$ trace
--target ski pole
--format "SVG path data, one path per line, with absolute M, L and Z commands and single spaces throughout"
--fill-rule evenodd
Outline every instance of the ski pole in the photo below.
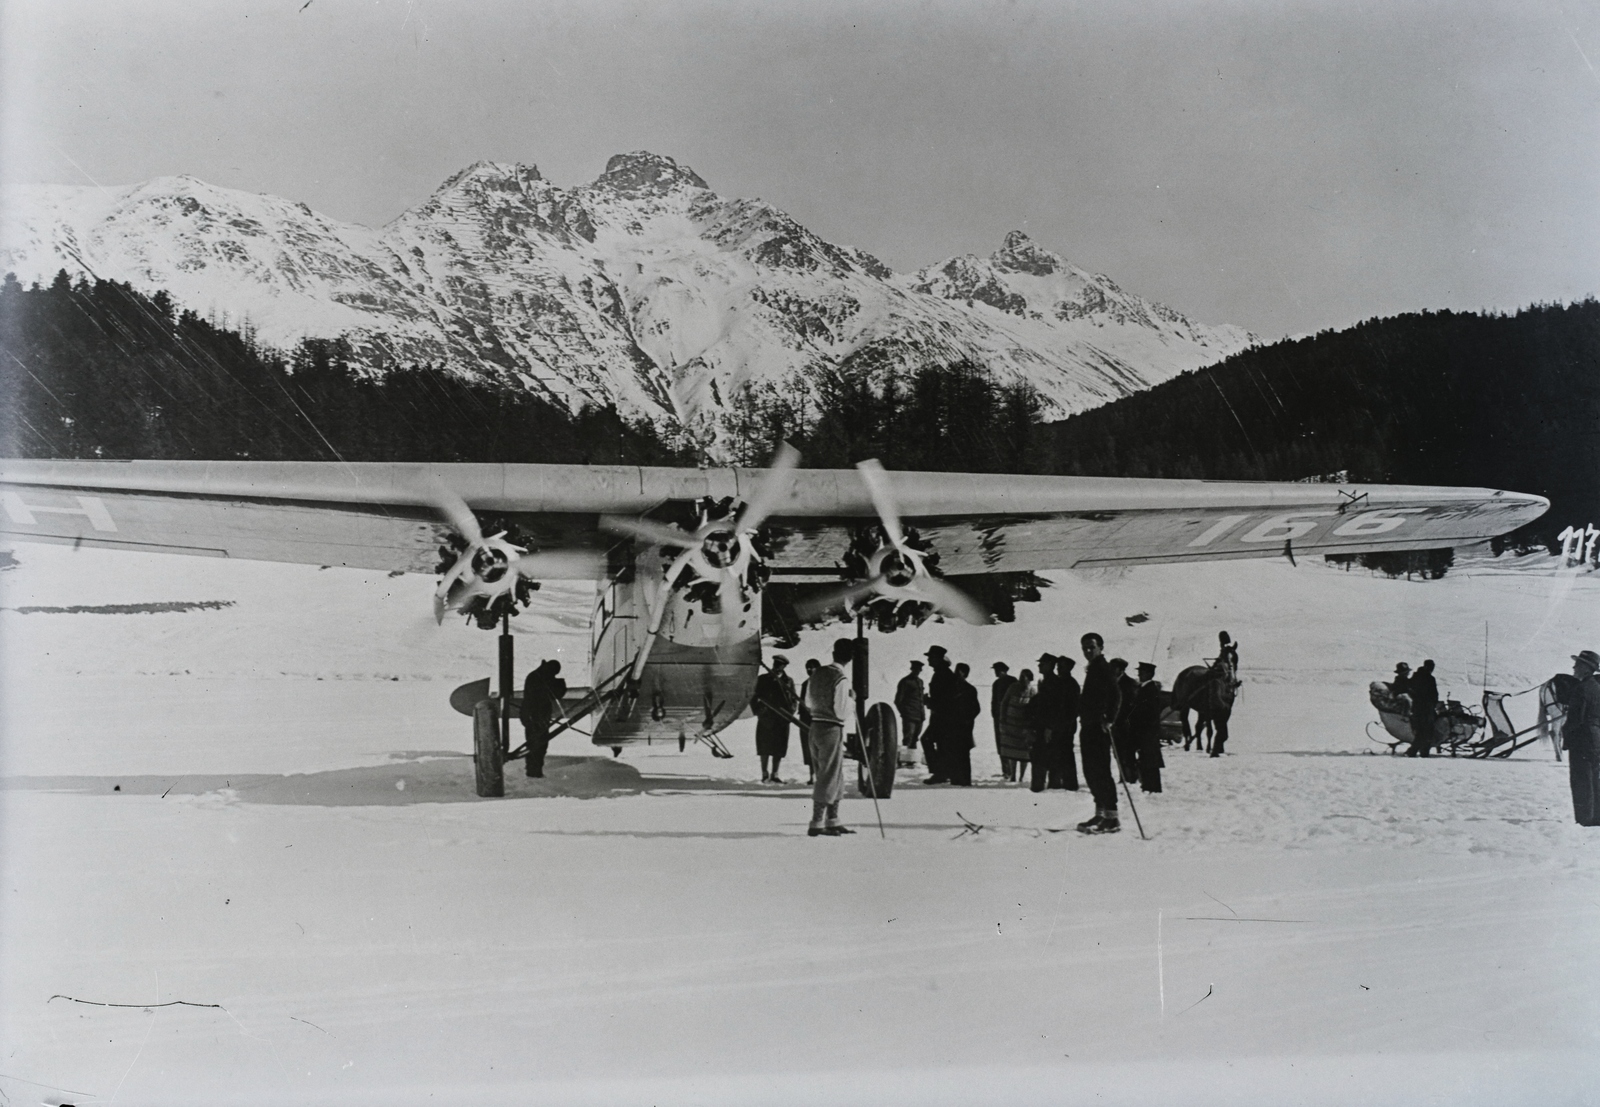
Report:
M 1108 728 L 1108 736 L 1111 740 L 1111 746 L 1113 754 L 1116 759 L 1122 784 L 1129 806 L 1142 840 L 1149 840 L 1143 829 L 1141 822 L 1128 785 L 1126 769 L 1123 762 L 1122 754 Z
M 881 810 L 879 806 L 876 786 L 872 770 L 870 752 L 868 748 L 864 717 L 859 701 L 855 704 L 855 713 L 858 725 L 858 734 L 861 745 L 862 755 L 862 764 L 866 770 L 881 838 L 886 839 L 886 834 L 881 816 Z

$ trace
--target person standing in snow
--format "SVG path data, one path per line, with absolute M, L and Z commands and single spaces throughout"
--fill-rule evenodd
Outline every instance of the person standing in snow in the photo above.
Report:
M 925 757 L 930 773 L 925 784 L 950 783 L 950 775 L 944 763 L 945 744 L 951 741 L 957 712 L 956 693 L 956 678 L 951 668 L 947 650 L 941 646 L 935 645 L 930 647 L 925 656 L 933 670 L 929 683 L 927 702 L 929 713 L 928 725 L 922 739 Z
M 1094 798 L 1096 814 L 1077 826 L 1083 833 L 1113 833 L 1120 830 L 1117 793 L 1111 766 L 1114 749 L 1111 727 L 1120 710 L 1120 692 L 1104 653 L 1104 639 L 1098 634 L 1092 632 L 1083 636 L 1080 645 L 1087 662 L 1080 705 L 1080 736 L 1084 775 Z
M 1131 708 L 1126 712 L 1133 756 L 1137 759 L 1135 778 L 1145 793 L 1158 793 L 1162 791 L 1160 771 L 1163 766 L 1160 720 L 1163 708 L 1161 683 L 1154 679 L 1156 666 L 1149 662 L 1140 662 L 1138 666 L 1138 677 Z
M 1038 658 L 1041 676 L 1029 706 L 1031 728 L 1033 737 L 1030 790 L 1035 793 L 1042 792 L 1054 783 L 1052 777 L 1059 779 L 1054 744 L 1060 729 L 1063 711 L 1059 680 L 1056 674 L 1058 658 L 1046 652 Z
M 894 703 L 901 722 L 902 746 L 915 751 L 926 714 L 926 689 L 920 674 L 924 666 L 920 660 L 912 660 L 910 664 L 910 670 L 897 684 Z
M 1113 737 L 1120 779 L 1129 784 L 1138 782 L 1138 773 L 1135 758 L 1135 747 L 1131 733 L 1130 718 L 1139 682 L 1127 674 L 1128 662 L 1121 657 L 1110 659 L 1110 668 L 1116 679 L 1120 700 L 1117 717 L 1112 723 Z
M 1573 656 L 1573 674 L 1579 682 L 1571 694 L 1562 731 L 1563 746 L 1568 750 L 1569 776 L 1576 823 L 1585 826 L 1600 826 L 1600 654 L 1593 650 L 1584 650 Z
M 800 689 L 798 697 L 797 715 L 800 726 L 800 742 L 803 759 L 808 771 L 808 784 L 815 784 L 815 772 L 811 752 L 809 737 L 811 718 L 807 705 L 809 682 L 819 668 L 821 663 L 814 657 L 806 661 L 804 666 L 807 676 Z
M 994 680 L 991 686 L 990 711 L 997 752 L 1001 760 L 1002 773 L 1007 779 L 1011 779 L 1005 756 L 1001 749 L 1001 711 L 1004 698 L 1009 688 L 1015 684 L 1017 679 L 1009 675 L 1009 666 L 1003 662 L 996 662 L 992 667 L 994 674 Z
M 1425 661 L 1411 678 L 1408 689 L 1411 700 L 1410 723 L 1414 740 L 1405 754 L 1410 757 L 1430 757 L 1435 738 L 1435 719 L 1439 696 L 1437 684 L 1433 674 L 1435 662 L 1430 659 Z
M 1060 720 L 1060 732 L 1056 734 L 1053 752 L 1056 780 L 1049 786 L 1065 790 L 1078 791 L 1080 786 L 1074 748 L 1074 739 L 1078 729 L 1081 694 L 1080 684 L 1072 674 L 1075 663 L 1074 658 L 1062 656 L 1057 659 L 1056 670 L 1060 705 L 1057 716 Z
M 788 751 L 789 732 L 798 698 L 794 684 L 787 672 L 788 659 L 779 654 L 772 659 L 770 670 L 758 677 L 751 707 L 756 717 L 756 749 L 761 763 L 763 783 L 784 784 L 778 773 L 781 761 Z
M 833 664 L 819 667 L 807 682 L 806 706 L 811 719 L 808 738 L 815 775 L 812 815 L 807 836 L 834 836 L 855 833 L 840 822 L 839 809 L 843 788 L 843 735 L 846 722 L 854 719 L 854 698 L 849 671 L 854 655 L 854 642 L 849 639 L 838 639 L 832 648 Z
M 996 722 L 1003 773 L 1008 782 L 1025 781 L 1029 761 L 1032 755 L 1033 737 L 1029 708 L 1035 692 L 1033 670 L 1023 669 L 1018 680 L 1012 683 L 1005 693 Z
M 554 717 L 559 713 L 561 701 L 567 690 L 566 682 L 559 677 L 561 666 L 559 660 L 546 660 L 526 676 L 519 713 L 524 729 L 526 754 L 525 759 L 526 776 L 541 779 L 544 775 L 544 763 L 550 738 L 550 727 Z
M 971 753 L 975 745 L 975 722 L 982 713 L 977 689 L 969 681 L 970 667 L 964 663 L 955 665 L 954 705 L 953 718 L 948 742 L 941 745 L 941 763 L 951 783 L 960 786 L 971 786 Z

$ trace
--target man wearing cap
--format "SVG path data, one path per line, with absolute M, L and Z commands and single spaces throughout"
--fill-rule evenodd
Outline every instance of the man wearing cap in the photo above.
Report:
M 1104 655 L 1104 639 L 1098 634 L 1092 632 L 1081 637 L 1081 648 L 1087 662 L 1080 705 L 1081 741 L 1084 776 L 1093 795 L 1096 811 L 1094 816 L 1078 825 L 1077 829 L 1085 833 L 1114 833 L 1120 830 L 1117 794 L 1111 766 L 1113 751 L 1111 726 L 1120 709 L 1120 694 L 1114 676 Z
M 895 706 L 901 722 L 902 746 L 909 750 L 916 750 L 926 714 L 925 703 L 926 689 L 920 674 L 924 666 L 922 661 L 912 660 L 909 673 L 901 678 L 896 687 Z
M 1037 659 L 1041 674 L 1037 689 L 1029 705 L 1030 721 L 1033 738 L 1030 760 L 1032 772 L 1030 790 L 1035 793 L 1042 792 L 1053 783 L 1052 777 L 1059 777 L 1055 746 L 1060 731 L 1062 710 L 1061 686 L 1056 672 L 1058 657 L 1045 652 Z
M 1001 751 L 1002 706 L 1006 694 L 1018 679 L 1009 675 L 1009 666 L 1003 662 L 995 662 L 992 667 L 994 678 L 991 687 L 991 719 L 994 732 L 997 753 L 1000 757 L 1003 775 L 1010 780 L 1011 774 L 1007 759 Z
M 1138 679 L 1132 705 L 1127 714 L 1132 753 L 1138 764 L 1128 766 L 1136 770 L 1133 775 L 1145 793 L 1158 793 L 1162 791 L 1160 771 L 1164 764 L 1161 749 L 1160 721 L 1163 708 L 1160 683 L 1154 679 L 1156 666 L 1148 661 L 1137 664 Z
M 941 746 L 941 761 L 950 783 L 960 786 L 971 786 L 971 752 L 975 745 L 974 729 L 976 720 L 982 713 L 977 689 L 969 682 L 970 667 L 965 663 L 959 663 L 954 668 L 955 685 L 954 698 L 955 707 L 953 724 L 948 735 L 949 740 Z
M 1078 791 L 1080 786 L 1074 750 L 1074 739 L 1078 729 L 1081 695 L 1080 683 L 1071 675 L 1076 662 L 1071 657 L 1061 656 L 1057 660 L 1056 671 L 1060 692 L 1061 707 L 1059 713 L 1061 724 L 1060 733 L 1056 735 L 1055 754 L 1055 765 L 1059 779 L 1050 786 L 1065 790 Z
M 1115 759 L 1121 781 L 1131 784 L 1139 781 L 1130 719 L 1140 682 L 1128 674 L 1128 663 L 1124 658 L 1117 657 L 1110 660 L 1109 665 L 1116 679 L 1120 700 L 1118 714 L 1112 725 Z
M 1572 692 L 1562 733 L 1563 743 L 1568 752 L 1569 774 L 1576 823 L 1585 826 L 1600 826 L 1600 654 L 1593 650 L 1584 650 L 1573 656 L 1573 673 L 1579 683 Z
M 761 763 L 763 783 L 784 784 L 778 773 L 781 761 L 788 753 L 790 720 L 794 715 L 798 697 L 793 681 L 786 672 L 788 659 L 780 654 L 772 659 L 770 670 L 757 678 L 752 709 L 756 717 L 756 750 Z
M 956 681 L 945 647 L 934 645 L 925 654 L 932 669 L 927 700 L 929 711 L 927 728 L 922 738 L 925 757 L 930 773 L 925 783 L 930 784 L 949 783 L 949 775 L 944 756 L 944 744 L 952 741 L 953 725 L 958 707 Z

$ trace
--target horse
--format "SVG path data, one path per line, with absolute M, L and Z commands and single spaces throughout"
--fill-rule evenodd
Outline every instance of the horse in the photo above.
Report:
M 1181 670 L 1173 684 L 1171 706 L 1178 714 L 1183 727 L 1185 752 L 1190 750 L 1192 741 L 1214 757 L 1223 752 L 1228 736 L 1228 724 L 1238 685 L 1231 672 L 1223 665 L 1195 665 Z M 1197 712 L 1196 727 L 1191 731 L 1188 712 L 1192 709 Z M 1205 739 L 1200 738 L 1202 728 L 1205 732 Z

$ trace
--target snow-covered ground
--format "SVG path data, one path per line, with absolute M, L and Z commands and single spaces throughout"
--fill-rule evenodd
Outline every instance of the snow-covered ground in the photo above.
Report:
M 628 749 L 618 761 L 571 735 L 558 740 L 542 788 L 513 778 L 504 801 L 473 796 L 468 723 L 445 703 L 452 686 L 491 672 L 494 637 L 461 625 L 432 627 L 427 578 L 22 545 L 0 580 L 0 890 L 0 1101 L 8 1103 L 1225 1103 L 1597 1103 L 1600 1095 L 1600 833 L 1572 823 L 1564 766 L 1541 744 L 1504 761 L 1394 759 L 1366 737 L 1368 681 L 1433 656 L 1446 694 L 1476 705 L 1484 679 L 1500 691 L 1531 686 L 1600 642 L 1600 578 L 1555 570 L 1547 560 L 1465 562 L 1441 582 L 1400 582 L 1314 564 L 1256 562 L 1067 575 L 1007 627 L 932 626 L 873 639 L 875 688 L 887 693 L 909 659 L 937 640 L 986 679 L 994 659 L 1019 667 L 1099 629 L 1114 655 L 1158 662 L 1162 679 L 1213 651 L 1218 628 L 1240 639 L 1244 680 L 1228 758 L 1169 753 L 1164 795 L 1134 794 L 1146 832 L 1085 840 L 1068 829 L 1090 809 L 1087 793 L 1037 795 L 1002 784 L 984 721 L 973 789 L 928 788 L 904 769 L 878 835 L 870 800 L 846 800 L 854 838 L 806 839 L 807 789 L 761 786 L 748 721 L 731 730 L 732 763 L 695 748 Z M 518 627 L 519 669 L 556 655 L 582 680 L 589 588 L 548 588 Z M 26 610 L 208 602 L 214 606 L 140 612 Z M 793 657 L 822 656 L 832 634 L 816 634 Z

